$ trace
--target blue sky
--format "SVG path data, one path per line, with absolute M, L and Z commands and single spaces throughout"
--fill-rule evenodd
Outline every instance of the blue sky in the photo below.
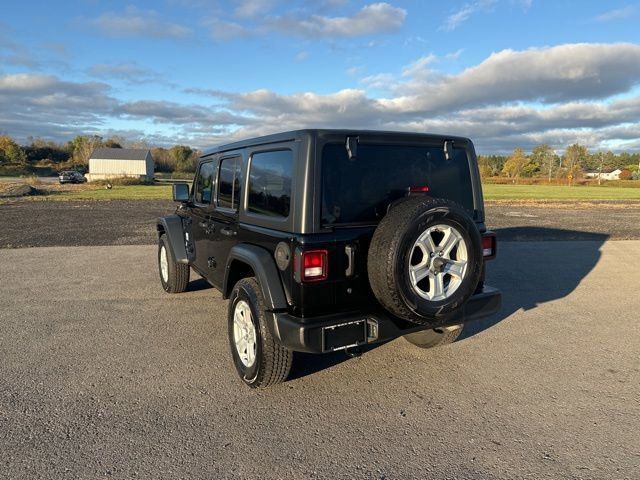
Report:
M 640 150 L 640 3 L 625 1 L 553 1 L 531 0 L 409 1 L 302 0 L 291 2 L 267 0 L 208 1 L 204 0 L 159 0 L 152 2 L 103 2 L 96 0 L 55 2 L 33 1 L 11 2 L 0 21 L 0 131 L 24 141 L 30 136 L 63 141 L 79 134 L 121 135 L 132 141 L 142 139 L 152 144 L 186 143 L 199 147 L 280 130 L 310 127 L 339 127 L 423 131 L 471 136 L 481 152 L 502 152 L 546 142 L 558 149 L 577 141 L 593 149 Z

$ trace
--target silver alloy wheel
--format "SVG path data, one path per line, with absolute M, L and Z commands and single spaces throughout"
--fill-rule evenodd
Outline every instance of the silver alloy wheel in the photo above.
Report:
M 234 322 L 233 331 L 235 347 L 239 357 L 244 366 L 249 368 L 255 363 L 257 347 L 255 326 L 253 322 L 250 308 L 247 302 L 243 300 L 239 300 L 236 305 L 234 311 Z
M 439 224 L 430 227 L 421 234 L 412 247 L 409 262 L 409 274 L 412 287 L 419 296 L 431 301 L 437 301 L 446 300 L 459 288 L 466 274 L 468 262 L 468 255 L 467 246 L 461 233 L 455 228 L 449 225 Z
M 160 269 L 162 278 L 165 283 L 167 283 L 169 278 L 169 269 L 167 251 L 163 244 L 160 249 Z

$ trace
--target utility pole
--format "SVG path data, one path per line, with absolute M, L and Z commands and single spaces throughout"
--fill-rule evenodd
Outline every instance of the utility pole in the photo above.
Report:
M 603 166 L 604 156 L 601 152 L 600 155 L 600 162 L 598 176 L 598 185 L 601 185 L 601 177 Z

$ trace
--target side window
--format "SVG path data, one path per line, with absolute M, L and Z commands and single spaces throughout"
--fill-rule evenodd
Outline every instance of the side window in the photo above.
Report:
M 249 186 L 248 211 L 251 212 L 274 217 L 288 217 L 290 209 L 293 162 L 293 154 L 291 150 L 256 153 L 252 156 L 249 177 Z
M 207 204 L 211 203 L 213 190 L 215 167 L 214 162 L 201 163 L 195 187 L 194 198 L 195 202 L 201 204 Z
M 240 157 L 223 159 L 220 164 L 219 173 L 218 206 L 220 207 L 237 210 L 238 208 L 241 191 L 241 161 Z

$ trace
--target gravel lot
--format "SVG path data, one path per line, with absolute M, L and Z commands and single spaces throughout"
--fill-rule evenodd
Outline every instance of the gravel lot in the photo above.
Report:
M 447 347 L 424 351 L 398 339 L 356 358 L 299 356 L 292 380 L 266 391 L 253 391 L 242 385 L 231 368 L 225 328 L 225 301 L 196 279 L 188 293 L 170 296 L 160 290 L 153 246 L 70 247 L 13 249 L 0 251 L 0 478 L 285 478 L 640 479 L 640 326 L 637 315 L 640 274 L 640 241 L 505 242 L 489 272 L 489 282 L 503 290 L 505 302 L 502 311 L 495 317 L 468 330 L 465 339 Z
M 112 201 L 19 201 L 0 205 L 0 225 L 9 227 L 0 229 L 0 247 L 61 246 L 126 245 L 152 244 L 156 242 L 155 223 L 157 217 L 174 212 L 176 204 L 171 201 L 161 201 L 136 200 L 126 201 L 114 200 Z
M 0 247 L 111 245 L 135 245 L 155 243 L 155 221 L 157 217 L 175 211 L 175 204 L 170 201 L 114 201 L 20 201 L 0 205 Z M 487 203 L 487 226 L 498 231 L 500 240 L 599 240 L 604 235 L 612 239 L 640 239 L 640 203 L 615 203 L 602 202 L 591 206 L 557 205 Z

